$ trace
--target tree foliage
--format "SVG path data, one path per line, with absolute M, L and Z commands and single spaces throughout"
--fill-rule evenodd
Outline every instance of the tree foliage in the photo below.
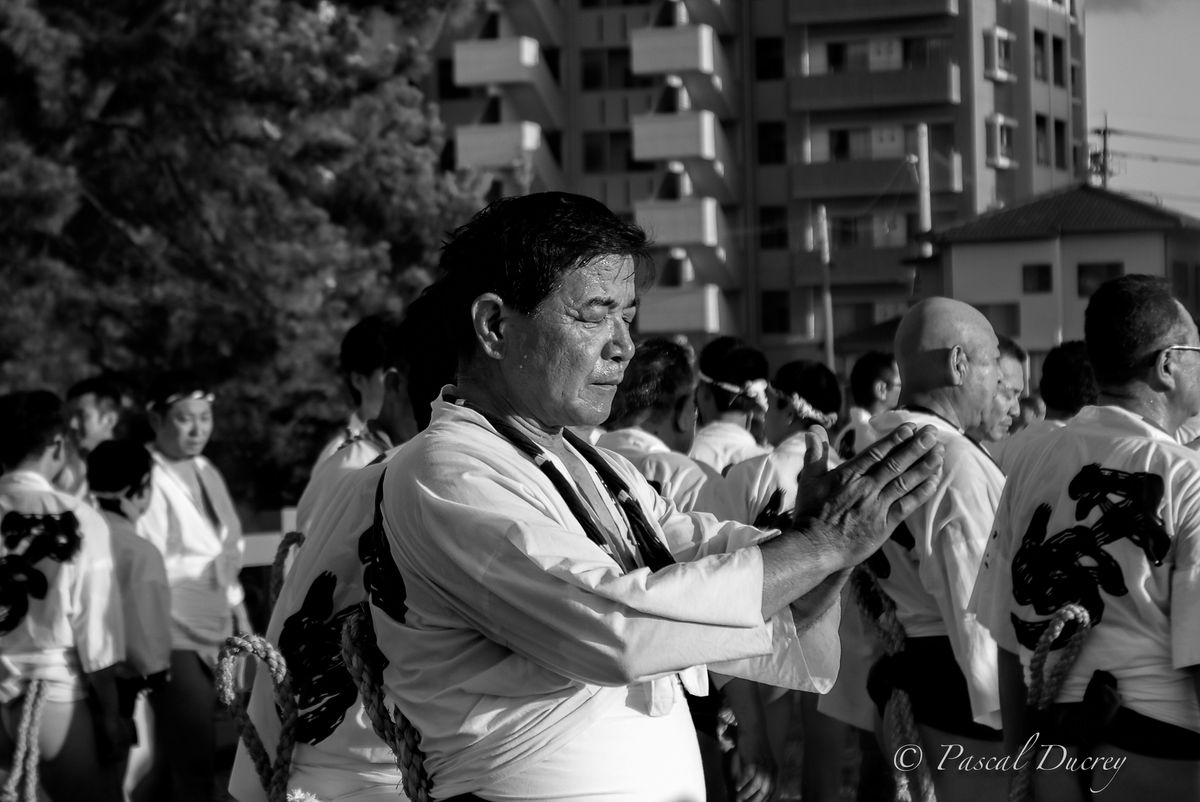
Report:
M 267 507 L 294 499 L 324 438 L 345 414 L 346 403 L 335 373 L 337 347 L 346 329 L 365 313 L 398 308 L 427 281 L 443 233 L 481 206 L 482 182 L 438 167 L 445 131 L 416 84 L 426 67 L 426 51 L 450 16 L 472 13 L 464 0 L 307 2 L 288 0 L 0 0 L 0 288 L 7 310 L 0 318 L 0 388 L 66 385 L 101 370 L 124 373 L 138 383 L 160 370 L 187 366 L 212 382 L 218 394 L 218 430 L 211 449 L 245 502 Z

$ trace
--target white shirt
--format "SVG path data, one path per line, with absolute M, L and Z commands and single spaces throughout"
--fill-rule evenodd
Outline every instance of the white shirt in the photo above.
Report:
M 1140 417 L 1114 406 L 1085 407 L 1063 428 L 1020 454 L 1001 500 L 994 534 L 981 568 L 972 606 L 1001 647 L 1020 656 L 1027 667 L 1038 632 L 1053 611 L 1069 601 L 1081 601 L 1097 619 L 1056 700 L 1063 702 L 1079 701 L 1095 669 L 1112 673 L 1127 707 L 1152 718 L 1200 732 L 1200 704 L 1187 668 L 1200 663 L 1200 456 Z M 1100 499 L 1114 506 L 1106 511 L 1090 502 Z M 1049 536 L 1060 548 L 1045 548 Z M 1155 566 L 1151 555 L 1164 558 Z
M 987 449 L 1007 477 L 1019 451 L 1033 444 L 1039 443 L 1046 437 L 1066 424 L 1063 420 L 1042 420 L 1033 422 L 1019 431 L 996 442 L 987 444 Z
M 716 421 L 702 427 L 697 431 L 691 448 L 688 455 L 693 459 L 708 466 L 718 473 L 723 474 L 729 466 L 750 458 L 769 452 L 770 447 L 760 445 L 749 431 L 743 427 L 733 423 L 724 421 Z
M 710 467 L 672 450 L 659 438 L 639 428 L 632 427 L 604 433 L 595 445 L 618 454 L 628 460 L 663 497 L 673 502 L 678 509 L 685 512 L 696 510 L 719 515 L 724 506 L 722 491 L 722 477 Z
M 318 507 L 273 609 L 266 636 L 286 658 L 300 706 L 290 790 L 307 792 L 328 801 L 331 787 L 390 789 L 399 798 L 401 778 L 390 749 L 376 736 L 353 683 L 341 659 L 340 627 L 348 613 L 367 600 L 360 549 L 375 517 L 378 482 L 389 462 L 385 461 L 354 471 L 340 471 L 332 480 Z M 274 755 L 281 731 L 270 675 L 260 670 L 256 676 L 247 711 L 269 754 Z M 239 745 L 228 790 L 239 802 L 266 802 L 267 797 L 243 743 Z M 398 449 L 393 449 L 385 459 L 393 458 Z
M 358 416 L 356 409 L 350 416 L 345 427 L 326 443 L 313 464 L 314 470 L 324 461 L 334 454 L 344 445 L 360 435 L 366 429 L 367 423 Z
M 388 693 L 418 728 L 436 793 L 442 798 L 468 792 L 504 794 L 516 783 L 528 793 L 558 793 L 555 778 L 538 776 L 537 765 L 552 765 L 553 754 L 567 747 L 602 758 L 606 744 L 589 744 L 589 734 L 609 731 L 598 723 L 628 715 L 629 704 L 638 705 L 630 724 L 681 711 L 675 673 L 699 665 L 749 659 L 709 666 L 723 673 L 798 688 L 828 687 L 836 670 L 837 654 L 804 654 L 790 614 L 761 619 L 762 560 L 755 543 L 764 533 L 701 513 L 681 514 L 655 492 L 628 462 L 614 455 L 607 458 L 680 563 L 654 572 L 642 567 L 628 572 L 588 538 L 548 476 L 473 411 L 436 401 L 431 425 L 400 452 L 388 467 L 383 506 L 390 553 L 404 583 L 381 583 L 371 602 L 378 642 L 389 662 L 384 675 Z M 655 752 L 642 750 L 620 769 L 634 776 L 653 770 Z M 683 785 L 664 796 L 617 795 L 615 799 L 683 800 L 696 777 L 679 777 Z M 621 523 L 625 515 L 612 503 L 607 512 Z M 592 789 L 576 788 L 571 798 L 587 799 Z M 593 473 L 601 497 L 609 497 Z
M 855 455 L 861 452 L 882 437 L 882 433 L 878 432 L 871 424 L 871 415 L 867 410 L 853 405 L 849 410 L 847 424 L 837 435 L 834 440 L 833 451 L 841 455 L 844 447 L 849 450 L 849 454 Z
M 0 703 L 20 696 L 28 679 L 44 679 L 56 685 L 50 699 L 67 702 L 86 698 L 81 673 L 94 673 L 120 662 L 126 654 L 120 585 L 116 582 L 110 532 L 102 517 L 84 503 L 54 488 L 41 474 L 20 469 L 0 476 L 0 604 Z
M 1005 477 L 987 453 L 950 423 L 935 415 L 901 409 L 882 413 L 871 421 L 878 431 L 889 431 L 903 423 L 934 426 L 938 442 L 945 446 L 941 480 L 931 499 L 912 513 L 872 560 L 884 557 L 888 576 L 876 571 L 881 587 L 896 604 L 898 618 L 908 637 L 948 636 L 956 661 L 966 680 L 974 721 L 995 728 L 1000 726 L 995 642 L 967 608 L 992 527 Z
M 231 610 L 244 599 L 238 576 L 241 567 L 243 550 L 241 525 L 227 488 L 218 470 L 203 456 L 192 457 L 194 470 L 217 520 L 215 525 L 207 512 L 204 500 L 193 498 L 191 491 L 167 466 L 164 458 L 156 451 L 150 450 L 154 463 L 151 474 L 151 498 L 148 510 L 137 522 L 137 532 L 157 547 L 162 555 L 171 589 L 172 631 L 172 649 L 195 651 L 208 662 L 215 664 L 220 647 L 232 630 Z
M 171 645 L 171 594 L 162 555 L 154 546 L 137 533 L 134 523 L 119 515 L 101 509 L 100 514 L 109 527 L 117 580 L 122 590 L 126 648 L 125 660 L 134 675 L 149 676 L 169 669 Z
M 304 534 L 308 531 L 315 512 L 323 507 L 332 488 L 337 486 L 344 475 L 364 467 L 394 446 L 382 430 L 366 426 L 354 437 L 342 443 L 336 451 L 317 464 L 297 504 L 296 521 L 297 529 Z

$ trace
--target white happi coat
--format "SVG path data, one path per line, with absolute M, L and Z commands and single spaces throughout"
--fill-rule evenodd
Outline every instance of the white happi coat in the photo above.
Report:
M 704 797 L 694 732 L 674 674 L 700 692 L 694 667 L 709 663 L 715 671 L 800 689 L 827 689 L 836 673 L 836 648 L 810 655 L 801 647 L 791 614 L 761 619 L 762 559 L 754 544 L 765 533 L 700 513 L 682 514 L 656 493 L 624 458 L 604 455 L 680 563 L 656 571 L 640 568 L 628 572 L 589 538 L 545 473 L 472 410 L 438 401 L 429 427 L 389 464 L 383 506 L 390 555 L 404 582 L 379 583 L 371 599 L 378 642 L 389 662 L 384 676 L 388 693 L 417 727 L 438 799 L 472 791 L 494 798 L 591 799 L 602 793 L 616 799 L 681 802 Z M 628 529 L 609 534 L 608 549 L 629 554 Z M 609 503 L 608 514 L 627 528 L 623 512 Z M 607 500 L 607 491 L 589 466 L 592 481 Z
M 293 687 L 299 698 L 300 714 L 289 790 L 314 794 L 324 802 L 344 797 L 356 799 L 402 799 L 401 778 L 391 751 L 376 735 L 341 656 L 341 626 L 348 614 L 368 598 L 363 582 L 362 547 L 374 520 L 380 476 L 398 449 L 392 449 L 382 461 L 356 471 L 341 471 L 334 479 L 316 512 L 274 607 L 266 635 L 288 661 Z M 281 731 L 270 675 L 260 671 L 256 676 L 247 711 L 269 754 L 274 755 Z M 266 795 L 244 744 L 239 744 L 228 791 L 240 802 L 266 802 Z
M 153 465 L 151 475 L 151 498 L 148 510 L 137 522 L 138 532 L 157 547 L 163 557 L 171 590 L 172 649 L 194 651 L 210 664 L 215 664 L 220 647 L 232 629 L 232 609 L 244 599 L 238 576 L 242 562 L 243 549 L 241 524 L 226 486 L 218 470 L 203 456 L 193 457 L 196 473 L 218 522 L 216 527 L 206 512 L 204 499 L 195 499 L 185 484 L 173 474 L 162 455 L 152 448 Z
M 339 485 L 343 476 L 366 466 L 393 447 L 387 435 L 380 430 L 366 425 L 358 435 L 346 441 L 332 454 L 316 465 L 297 504 L 296 513 L 297 530 L 307 534 L 315 512 L 324 506 L 332 489 Z
M 680 453 L 672 451 L 661 439 L 637 427 L 632 427 L 604 433 L 595 445 L 616 453 L 628 460 L 663 497 L 673 502 L 681 512 L 698 511 L 709 512 L 720 517 L 725 506 L 722 491 L 722 477 L 710 467 Z
M 835 437 L 832 445 L 835 453 L 841 454 L 845 447 L 850 455 L 860 453 L 883 436 L 871 424 L 871 415 L 867 410 L 853 405 L 849 410 L 847 424 Z
M 73 702 L 87 698 L 83 674 L 98 672 L 119 662 L 126 656 L 121 591 L 116 579 L 109 529 L 99 514 L 82 502 L 54 488 L 46 478 L 35 472 L 17 469 L 0 477 L 0 617 L 0 704 L 21 696 L 30 680 L 45 680 L 48 701 Z
M 1046 437 L 1064 426 L 1066 421 L 1056 420 L 1044 420 L 1033 422 L 1019 431 L 996 442 L 987 444 L 987 450 L 1007 477 L 1018 454 L 1022 449 L 1039 443 Z
M 913 543 L 904 542 L 900 528 L 877 554 L 886 558 L 891 575 L 879 578 L 882 588 L 896 604 L 898 618 L 908 637 L 948 636 L 956 661 L 966 680 L 974 721 L 999 729 L 998 679 L 995 641 L 967 608 L 990 533 L 1005 478 L 989 454 L 954 426 L 936 415 L 902 409 L 876 415 L 871 424 L 884 433 L 903 423 L 934 426 L 938 440 L 945 448 L 941 480 L 932 498 L 911 514 L 901 526 L 912 535 Z
M 109 528 L 116 574 L 122 592 L 126 650 L 125 662 L 133 675 L 149 676 L 169 669 L 171 645 L 171 594 L 162 555 L 154 546 L 137 533 L 134 523 L 123 516 L 101 509 L 100 513 Z
M 1028 669 L 1036 634 L 1053 610 L 1070 601 L 1083 602 L 1095 622 L 1056 700 L 1079 701 L 1095 669 L 1113 673 L 1126 707 L 1152 718 L 1200 732 L 1200 703 L 1188 668 L 1200 664 L 1200 456 L 1140 417 L 1115 406 L 1085 407 L 1064 427 L 1021 453 L 1010 475 L 998 511 L 994 535 L 980 571 L 972 608 L 1002 648 L 1020 656 Z M 1052 650 L 1046 671 L 1055 664 Z
M 367 427 L 367 422 L 358 417 L 357 410 L 351 413 L 346 425 L 333 437 L 329 440 L 319 453 L 313 464 L 314 471 L 323 462 L 335 453 L 344 445 L 359 437 Z
M 702 427 L 697 431 L 688 456 L 722 474 L 732 465 L 747 459 L 769 452 L 771 447 L 760 445 L 748 430 L 736 424 L 723 421 L 716 421 Z

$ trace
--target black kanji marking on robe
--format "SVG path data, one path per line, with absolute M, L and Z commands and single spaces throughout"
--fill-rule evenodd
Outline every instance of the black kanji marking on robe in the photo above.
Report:
M 345 621 L 359 606 L 353 605 L 333 614 L 333 601 L 337 580 L 333 572 L 321 572 L 312 583 L 299 609 L 285 620 L 278 639 L 279 648 L 288 664 L 299 712 L 296 727 L 296 739 L 302 743 L 317 744 L 329 737 L 341 723 L 357 697 L 356 685 L 345 667 L 342 655 L 342 628 Z
M 371 525 L 359 538 L 359 556 L 364 572 L 364 583 L 373 604 L 397 622 L 404 622 L 406 614 L 406 588 L 401 574 L 392 557 L 383 524 L 382 499 L 384 476 L 380 477 L 376 493 L 374 518 Z
M 868 569 L 879 579 L 885 579 L 889 577 L 891 572 L 890 562 L 881 545 L 865 562 Z M 908 551 L 912 551 L 915 547 L 915 539 L 905 522 L 901 522 L 893 531 L 889 539 Z
M 45 574 L 35 566 L 46 558 L 61 563 L 71 560 L 79 551 L 81 545 L 78 518 L 70 511 L 61 514 L 27 515 L 11 510 L 0 522 L 0 536 L 3 540 L 4 556 L 0 558 L 0 634 L 8 634 L 17 628 L 28 613 L 31 598 L 44 599 L 49 589 L 49 582 Z
M 1094 626 L 1102 620 L 1104 604 L 1100 591 L 1116 597 L 1129 593 L 1118 561 L 1102 547 L 1126 538 L 1133 542 L 1154 565 L 1161 565 L 1172 543 L 1158 512 L 1165 491 L 1162 478 L 1154 474 L 1106 469 L 1097 464 L 1088 464 L 1068 484 L 1068 497 L 1076 502 L 1075 517 L 1081 521 L 1098 508 L 1102 514 L 1092 526 L 1075 525 L 1048 536 L 1048 526 L 1053 510 L 1048 503 L 1036 507 L 1012 563 L 1013 596 L 1018 605 L 1031 606 L 1037 614 L 1049 616 L 1066 604 L 1079 604 L 1086 609 Z M 1050 623 L 1046 620 L 1027 622 L 1012 614 L 1011 618 L 1020 644 L 1032 650 Z M 1051 648 L 1061 648 L 1078 627 L 1074 621 L 1068 623 Z

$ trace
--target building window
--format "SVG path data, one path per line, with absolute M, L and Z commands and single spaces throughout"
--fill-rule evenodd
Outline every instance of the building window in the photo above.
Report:
M 761 329 L 763 334 L 787 334 L 791 332 L 790 292 L 786 290 L 765 290 L 760 293 L 760 311 Z
M 1052 75 L 1053 83 L 1057 86 L 1066 87 L 1066 75 L 1065 42 L 1061 37 L 1054 36 L 1052 39 Z
M 607 171 L 607 135 L 603 132 L 585 132 L 583 136 L 583 172 L 588 174 L 603 173 Z
M 1082 97 L 1082 93 L 1079 80 L 1080 70 L 1080 66 L 1073 62 L 1070 66 L 1070 92 L 1073 98 L 1078 98 Z
M 1044 32 L 1035 30 L 1033 34 L 1033 70 L 1034 78 L 1043 81 L 1047 80 L 1047 52 L 1046 35 Z
M 1122 276 L 1124 272 L 1123 262 L 1099 262 L 1097 263 L 1078 263 L 1077 268 L 1077 279 L 1078 297 L 1083 298 L 1088 298 L 1106 281 Z
M 1014 80 L 1013 67 L 1013 44 L 1016 36 L 1000 26 L 984 31 L 984 61 L 985 77 L 996 82 L 1004 82 Z
M 786 126 L 783 121 L 769 121 L 757 123 L 757 163 L 763 165 L 784 164 L 787 160 Z
M 1007 169 L 1015 166 L 1015 121 L 1000 114 L 992 114 L 987 119 L 987 162 L 989 166 L 998 169 Z
M 1054 144 L 1054 163 L 1057 170 L 1068 170 L 1067 154 L 1068 148 L 1066 122 L 1056 118 L 1053 122 Z
M 976 305 L 976 307 L 989 321 L 998 335 L 1005 335 L 1014 339 L 1021 337 L 1020 312 L 1019 304 L 1014 303 Z
M 830 237 L 830 245 L 833 250 L 850 248 L 869 247 L 874 244 L 873 235 L 873 218 L 868 215 L 853 216 L 833 215 L 829 217 Z
M 1044 263 L 1026 264 L 1022 266 L 1022 282 L 1024 294 L 1044 294 L 1052 291 L 1052 265 Z
M 605 90 L 649 88 L 654 85 L 654 77 L 635 75 L 631 70 L 631 51 L 627 48 L 585 48 L 580 53 L 581 75 L 581 88 L 585 91 L 601 91 Z
M 854 72 L 867 72 L 870 67 L 870 51 L 869 42 L 864 40 L 851 42 L 831 42 L 826 45 L 826 58 L 827 72 L 831 73 Z
M 759 81 L 782 80 L 785 76 L 785 60 L 784 39 L 780 37 L 757 37 L 754 44 L 755 68 L 755 79 Z
M 652 162 L 643 162 L 634 160 L 631 132 L 627 131 L 585 132 L 583 136 L 583 171 L 588 174 L 596 174 L 653 171 L 657 166 Z M 556 142 L 556 146 L 560 147 L 560 143 Z
M 789 234 L 788 211 L 786 206 L 760 206 L 758 223 L 759 227 L 759 247 L 764 250 L 787 250 L 789 246 Z
M 1038 165 L 1050 165 L 1050 154 L 1048 126 L 1048 121 L 1045 115 L 1039 114 L 1035 116 L 1035 160 Z
M 830 161 L 866 160 L 871 158 L 871 129 L 866 128 L 858 129 L 830 129 L 829 134 Z

